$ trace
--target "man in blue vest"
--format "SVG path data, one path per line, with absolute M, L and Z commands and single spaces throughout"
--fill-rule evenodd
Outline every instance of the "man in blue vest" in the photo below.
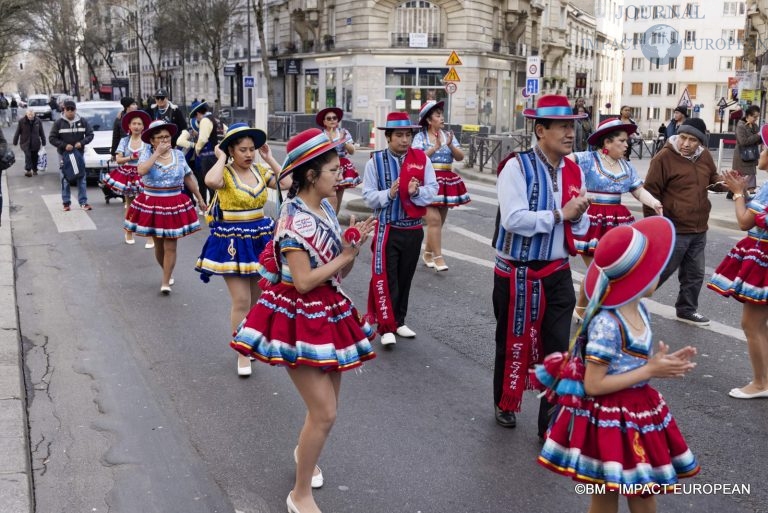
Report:
M 576 254 L 573 236 L 586 234 L 589 224 L 588 216 L 583 215 L 589 204 L 584 187 L 584 175 L 578 165 L 564 157 L 572 152 L 575 135 L 574 120 L 582 118 L 587 114 L 574 114 L 565 96 L 547 95 L 540 98 L 535 109 L 526 109 L 523 116 L 534 120 L 534 132 L 537 141 L 531 150 L 509 156 L 500 166 L 497 184 L 499 213 L 494 241 L 496 256 L 493 296 L 494 313 L 497 319 L 494 385 L 495 419 L 500 426 L 511 428 L 516 426 L 515 412 L 520 411 L 524 389 L 529 388 L 528 370 L 548 354 L 568 350 L 571 319 L 576 300 L 568 257 Z M 542 439 L 547 429 L 551 407 L 546 398 L 541 398 L 537 432 Z

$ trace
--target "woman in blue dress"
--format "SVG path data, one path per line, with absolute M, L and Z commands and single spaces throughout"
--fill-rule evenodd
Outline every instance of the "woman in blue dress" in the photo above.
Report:
M 268 198 L 268 188 L 276 189 L 276 179 L 281 169 L 266 142 L 266 134 L 261 130 L 249 127 L 246 123 L 236 123 L 231 126 L 214 150 L 218 161 L 205 175 L 205 184 L 216 193 L 218 207 L 212 210 L 217 212 L 210 223 L 210 234 L 194 267 L 200 274 L 201 280 L 207 283 L 212 275 L 223 276 L 232 300 L 230 320 L 231 324 L 230 335 L 257 301 L 261 293 L 259 285 L 260 275 L 257 268 L 260 254 L 273 235 L 274 221 L 263 212 Z M 251 363 L 248 357 L 239 354 L 237 370 L 239 376 L 251 376 Z M 256 163 L 257 150 L 270 167 Z M 289 187 L 290 182 L 288 178 L 284 186 Z
M 463 161 L 464 156 L 458 141 L 451 131 L 444 131 L 443 102 L 432 101 L 425 102 L 420 111 L 419 120 L 422 130 L 415 135 L 411 146 L 424 151 L 433 164 L 439 189 L 435 202 L 428 206 L 425 218 L 427 227 L 425 249 L 422 259 L 425 265 L 438 271 L 444 271 L 448 269 L 442 254 L 442 228 L 446 220 L 448 209 L 471 202 L 463 180 L 453 169 L 453 161 Z
M 636 125 L 623 122 L 617 118 L 609 118 L 600 123 L 597 130 L 588 138 L 588 143 L 597 150 L 573 153 L 569 157 L 579 165 L 585 174 L 585 185 L 591 202 L 587 214 L 590 220 L 590 226 L 585 236 L 577 238 L 575 242 L 577 250 L 588 267 L 591 262 L 598 242 L 603 235 L 617 226 L 634 223 L 634 217 L 621 201 L 622 194 L 628 192 L 645 205 L 662 214 L 662 203 L 643 188 L 643 182 L 639 177 L 635 168 L 623 158 L 627 149 L 629 137 L 638 129 Z M 587 304 L 587 300 L 582 285 L 574 314 L 580 320 Z
M 173 282 L 172 275 L 176 261 L 178 239 L 200 230 L 200 225 L 197 213 L 189 198 L 182 191 L 182 186 L 186 185 L 196 198 L 202 209 L 206 207 L 198 188 L 196 180 L 181 151 L 173 149 L 171 139 L 179 130 L 175 124 L 158 120 L 151 123 L 142 134 L 142 141 L 151 145 L 139 158 L 137 170 L 142 179 L 144 189 L 131 204 L 124 222 L 125 230 L 144 237 L 151 237 L 154 242 L 155 257 L 164 272 L 160 291 L 164 295 L 170 295 Z

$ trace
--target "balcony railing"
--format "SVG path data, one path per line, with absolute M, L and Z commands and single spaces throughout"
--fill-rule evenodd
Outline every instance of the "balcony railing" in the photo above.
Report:
M 410 40 L 409 33 L 391 33 L 391 47 L 409 47 Z M 427 36 L 427 48 L 444 48 L 444 34 L 440 33 L 429 33 Z

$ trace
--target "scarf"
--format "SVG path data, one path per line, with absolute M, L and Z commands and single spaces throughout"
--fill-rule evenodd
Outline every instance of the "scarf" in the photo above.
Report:
M 529 370 L 542 361 L 543 346 L 540 336 L 546 305 L 546 299 L 542 280 L 558 271 L 569 269 L 569 263 L 567 259 L 553 261 L 538 271 L 525 266 L 515 267 L 510 261 L 497 257 L 495 271 L 496 275 L 510 280 L 505 354 L 504 359 L 504 373 L 501 399 L 498 406 L 501 410 L 519 412 L 521 408 L 523 391 L 535 388 L 529 377 Z
M 413 218 L 420 218 L 426 215 L 426 207 L 418 206 L 414 204 L 408 191 L 408 185 L 410 181 L 414 177 L 418 179 L 420 184 L 424 184 L 424 176 L 427 157 L 424 151 L 409 148 L 403 161 L 400 169 L 399 196 L 405 212 L 408 217 Z

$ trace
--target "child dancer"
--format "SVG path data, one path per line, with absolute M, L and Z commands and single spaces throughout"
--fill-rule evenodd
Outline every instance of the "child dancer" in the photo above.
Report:
M 550 355 L 536 370 L 536 377 L 549 389 L 547 394 L 556 394 L 560 408 L 548 432 L 538 461 L 545 467 L 583 482 L 604 484 L 606 493 L 593 494 L 589 512 L 617 513 L 619 494 L 626 494 L 630 513 L 652 513 L 657 511 L 654 494 L 684 478 L 698 473 L 699 467 L 660 394 L 648 384 L 651 378 L 683 376 L 696 366 L 691 360 L 697 351 L 689 345 L 673 353 L 662 341 L 653 355 L 649 314 L 640 299 L 651 295 L 674 247 L 675 232 L 672 223 L 666 218 L 656 216 L 628 225 L 619 226 L 605 234 L 598 245 L 584 283 L 589 300 L 581 333 L 587 332 L 586 347 L 581 346 L 585 336 L 578 337 L 571 352 L 565 357 L 561 354 Z

